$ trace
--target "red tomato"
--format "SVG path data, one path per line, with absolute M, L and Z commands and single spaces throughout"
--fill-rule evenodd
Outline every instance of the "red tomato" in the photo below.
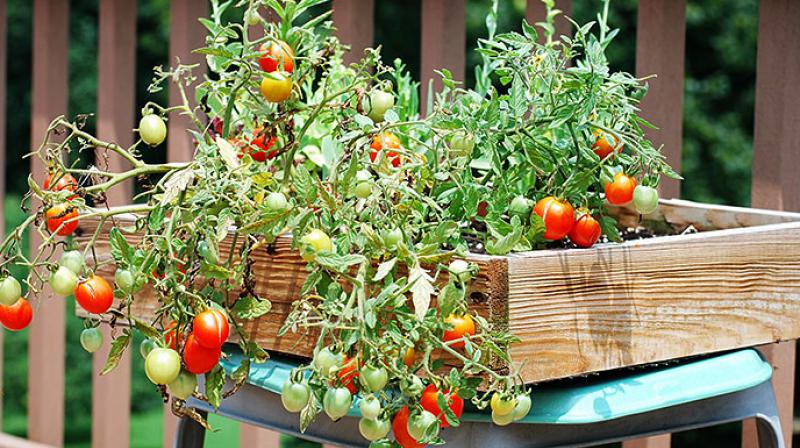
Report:
M 0 323 L 6 328 L 13 331 L 18 331 L 27 327 L 30 323 L 32 319 L 32 309 L 28 301 L 23 298 L 19 298 L 19 300 L 10 306 L 0 305 Z
M 70 174 L 62 174 L 57 173 L 53 174 L 49 174 L 45 180 L 43 186 L 45 190 L 50 190 L 56 192 L 64 190 L 71 191 L 76 191 L 78 184 L 77 180 Z M 56 183 L 53 183 L 54 179 Z
M 229 334 L 229 327 L 226 315 L 221 311 L 217 309 L 207 309 L 196 316 L 193 321 L 192 333 L 199 344 L 207 348 L 217 348 L 223 345 L 227 341 Z
M 374 136 L 373 140 L 370 146 L 372 150 L 370 153 L 370 160 L 374 163 L 378 156 L 380 151 L 386 148 L 387 150 L 392 149 L 398 149 L 401 147 L 401 143 L 398 137 L 392 133 L 386 132 L 379 135 Z M 386 157 L 394 167 L 399 167 L 401 162 L 399 154 L 394 151 L 387 151 Z
M 166 330 L 164 337 L 165 343 L 172 349 L 177 351 L 179 346 L 181 342 L 181 334 L 176 327 L 177 327 L 177 322 L 173 321 L 167 325 Z
M 488 209 L 488 202 L 484 201 L 480 201 L 477 206 L 477 215 L 483 218 L 487 217 Z
M 357 380 L 359 375 L 358 368 L 358 363 L 356 358 L 351 358 L 346 355 L 344 355 L 342 363 L 342 368 L 336 373 L 341 383 L 342 387 L 346 387 L 352 395 L 357 392 Z
M 634 178 L 628 176 L 621 172 L 615 174 L 612 182 L 606 184 L 605 189 L 606 198 L 609 203 L 615 205 L 626 205 L 632 201 L 635 188 L 638 184 Z
M 91 277 L 79 283 L 75 290 L 74 295 L 76 300 L 80 306 L 90 313 L 101 314 L 109 310 L 113 302 L 113 290 L 106 280 L 101 277 L 93 274 Z
M 439 418 L 441 428 L 445 428 L 450 426 L 447 422 L 443 412 L 438 404 L 438 396 L 442 393 L 432 384 L 427 386 L 421 397 L 420 402 L 421 407 Z M 451 393 L 449 390 L 444 392 L 444 397 L 450 408 L 457 417 L 460 418 L 463 412 L 464 404 L 463 400 L 457 394 Z
M 408 406 L 405 406 L 395 414 L 392 424 L 393 432 L 395 439 L 402 448 L 424 448 L 424 446 L 416 441 L 408 432 L 407 426 L 410 413 Z
M 574 225 L 574 209 L 567 201 L 561 201 L 551 196 L 540 200 L 536 204 L 533 211 L 543 219 L 546 229 L 544 237 L 549 240 L 557 240 L 562 238 L 567 235 Z
M 293 51 L 286 42 L 278 40 L 264 43 L 259 50 L 263 52 L 258 61 L 260 67 L 266 72 L 273 72 L 277 70 L 282 66 L 283 70 L 289 73 L 293 72 L 294 65 L 293 61 L 294 55 Z
M 61 203 L 51 207 L 46 211 L 47 225 L 48 229 L 51 233 L 55 232 L 60 236 L 69 236 L 77 229 L 79 222 L 76 218 L 78 217 L 78 209 L 68 203 Z
M 593 151 L 602 159 L 606 158 L 610 154 L 611 154 L 618 145 L 619 141 L 615 135 L 599 130 L 594 131 L 595 141 L 592 147 Z M 622 151 L 622 144 L 616 150 L 617 154 Z
M 187 370 L 192 373 L 197 374 L 202 374 L 211 371 L 219 362 L 221 355 L 221 347 L 209 348 L 200 345 L 193 334 L 189 334 L 184 347 L 183 358 Z
M 443 341 L 447 342 L 452 341 L 458 341 L 448 345 L 453 348 L 463 348 L 465 345 L 464 336 L 471 336 L 475 334 L 475 325 L 473 320 L 469 314 L 458 316 L 452 314 L 445 319 L 445 322 L 453 326 L 453 329 L 444 331 Z
M 569 234 L 569 237 L 572 242 L 578 246 L 584 248 L 589 248 L 597 242 L 602 233 L 600 225 L 598 221 L 588 213 L 583 213 L 577 220 Z
M 241 158 L 247 152 L 256 162 L 263 162 L 276 156 L 278 152 L 277 150 L 269 150 L 274 146 L 277 141 L 276 137 L 267 135 L 262 128 L 257 128 L 253 130 L 253 139 L 250 146 L 246 145 L 242 147 L 242 153 L 239 157 Z

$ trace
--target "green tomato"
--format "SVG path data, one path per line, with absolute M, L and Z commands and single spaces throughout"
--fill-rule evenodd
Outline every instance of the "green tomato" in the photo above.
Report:
M 158 385 L 167 385 L 175 380 L 179 375 L 181 368 L 181 359 L 179 354 L 174 350 L 167 348 L 154 348 L 147 356 L 145 363 L 145 372 L 150 381 Z
M 408 397 L 411 398 L 415 397 L 422 393 L 424 386 L 422 381 L 419 377 L 415 375 L 411 375 L 411 376 L 403 379 L 400 384 L 401 392 Z
M 359 430 L 362 436 L 367 440 L 371 442 L 385 438 L 388 434 L 391 428 L 390 422 L 386 419 L 371 419 L 363 418 L 359 420 Z
M 340 365 L 342 358 L 341 354 L 334 354 L 327 346 L 318 352 L 314 357 L 313 364 L 322 376 L 326 377 L 330 376 L 332 370 Z
M 432 413 L 424 409 L 421 413 L 411 416 L 408 421 L 407 428 L 409 435 L 417 441 L 425 439 L 425 435 L 430 432 L 434 438 L 438 433 L 439 425 L 439 419 Z
M 313 229 L 301 238 L 301 243 L 305 247 L 301 254 L 303 259 L 308 262 L 312 262 L 315 258 L 317 252 L 324 251 L 332 251 L 332 242 L 329 236 L 323 231 L 319 229 Z
M 82 331 L 80 335 L 80 344 L 87 352 L 92 353 L 96 352 L 103 344 L 103 334 L 98 328 L 94 327 L 92 328 L 87 328 Z
M 144 339 L 140 344 L 139 348 L 139 352 L 142 357 L 146 359 L 149 354 L 153 349 L 157 348 L 156 342 L 151 339 Z
M 185 400 L 191 396 L 197 387 L 197 380 L 196 375 L 185 370 L 181 370 L 177 378 L 168 384 L 169 391 L 173 396 L 182 400 Z
M 491 414 L 492 421 L 499 426 L 506 426 L 513 421 L 513 413 L 510 413 L 502 415 L 498 414 L 493 411 Z
M 368 391 L 375 393 L 380 391 L 385 387 L 388 382 L 388 374 L 385 368 L 379 367 L 366 366 L 361 369 L 359 376 L 363 385 L 365 386 Z
M 22 295 L 21 286 L 19 282 L 13 277 L 9 276 L 0 281 L 0 304 L 7 306 L 14 305 Z
M 527 394 L 518 394 L 516 397 L 516 404 L 514 409 L 512 413 L 514 422 L 521 419 L 528 415 L 532 404 L 530 396 Z
M 301 411 L 308 404 L 311 394 L 310 387 L 305 383 L 296 383 L 291 380 L 287 380 L 282 389 L 281 400 L 284 407 L 287 411 L 295 413 Z
M 466 157 L 471 155 L 475 144 L 473 136 L 465 131 L 461 131 L 454 134 L 450 137 L 450 151 L 453 156 L 460 157 Z
M 371 196 L 372 192 L 372 183 L 369 181 L 361 181 L 356 184 L 354 192 L 355 196 L 360 199 L 365 199 Z
M 115 283 L 119 289 L 128 294 L 132 294 L 138 291 L 141 287 L 137 288 L 136 280 L 132 272 L 126 269 L 117 269 L 115 273 Z
M 464 282 L 466 282 L 471 278 L 472 274 L 470 270 L 470 263 L 465 260 L 461 259 L 455 259 L 448 265 L 448 270 L 459 279 Z
M 633 198 L 634 206 L 637 212 L 643 215 L 653 213 L 658 207 L 658 202 L 659 196 L 656 189 L 645 185 L 639 185 L 634 188 Z
M 352 397 L 350 391 L 344 387 L 337 388 L 329 388 L 324 395 L 323 400 L 323 408 L 326 414 L 334 421 L 339 419 L 345 416 L 350 408 L 352 403 Z
M 402 240 L 403 234 L 400 228 L 395 228 L 383 233 L 383 241 L 387 248 L 392 249 L 396 247 L 398 243 Z
M 167 128 L 163 119 L 159 116 L 155 114 L 150 114 L 143 116 L 139 123 L 139 133 L 142 140 L 147 144 L 151 146 L 156 146 L 160 144 L 165 140 L 167 133 Z
M 530 215 L 534 204 L 533 201 L 523 196 L 516 196 L 512 201 L 509 207 L 509 214 L 517 216 L 524 218 L 523 222 L 526 222 Z
M 360 400 L 359 407 L 362 416 L 367 419 L 375 419 L 381 414 L 382 408 L 380 400 L 371 394 L 364 397 Z
M 386 111 L 393 107 L 395 103 L 395 98 L 391 93 L 380 90 L 373 90 L 369 96 L 364 99 L 364 109 L 372 120 L 377 123 L 383 121 Z
M 84 268 L 85 263 L 84 258 L 81 252 L 76 250 L 70 251 L 65 251 L 61 256 L 59 260 L 59 264 L 67 268 L 79 276 L 81 274 Z
M 209 264 L 214 265 L 218 264 L 218 256 L 214 247 L 204 240 L 203 240 L 198 243 L 197 251 L 199 255 L 203 258 L 205 262 Z
M 50 275 L 49 282 L 52 290 L 59 295 L 65 297 L 73 294 L 78 282 L 78 277 L 73 271 L 64 266 L 60 266 L 55 272 Z
M 273 192 L 268 194 L 265 200 L 265 204 L 268 210 L 275 212 L 282 212 L 288 209 L 289 205 L 286 197 L 283 193 L 279 192 Z
M 512 413 L 516 405 L 516 401 L 514 397 L 508 396 L 504 396 L 500 392 L 495 392 L 491 399 L 491 408 L 494 413 L 500 416 L 504 416 Z

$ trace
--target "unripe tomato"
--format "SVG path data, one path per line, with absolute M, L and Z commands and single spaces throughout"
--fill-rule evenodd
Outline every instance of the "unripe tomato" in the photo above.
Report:
M 78 217 L 78 209 L 68 203 L 60 203 L 51 207 L 46 211 L 47 225 L 48 229 L 51 233 L 55 233 L 60 236 L 69 236 L 77 229 L 79 222 L 76 218 Z
M 154 348 L 147 356 L 145 363 L 145 372 L 149 380 L 155 384 L 160 385 L 167 385 L 175 380 L 178 376 L 181 370 L 180 356 L 176 351 L 168 348 Z
M 631 202 L 633 199 L 634 190 L 637 184 L 635 179 L 626 175 L 622 171 L 615 174 L 612 182 L 606 184 L 605 189 L 606 199 L 610 204 L 617 205 L 625 205 Z
M 13 277 L 9 276 L 0 281 L 0 305 L 9 306 L 14 305 L 21 296 L 22 292 L 20 283 Z
M 532 404 L 530 396 L 523 393 L 516 396 L 516 404 L 512 413 L 513 419 L 515 421 L 520 420 L 528 415 Z
M 142 288 L 136 284 L 137 282 L 132 272 L 126 269 L 117 269 L 115 272 L 115 283 L 119 289 L 128 294 L 132 294 L 137 292 Z
M 0 323 L 7 329 L 14 331 L 18 331 L 27 327 L 30 323 L 32 319 L 32 309 L 28 301 L 22 297 L 18 297 L 18 300 L 10 306 L 0 305 Z
M 474 138 L 472 135 L 463 131 L 451 135 L 449 145 L 451 154 L 456 157 L 467 157 L 471 155 L 475 145 Z
M 303 247 L 301 254 L 302 258 L 307 262 L 312 262 L 315 258 L 317 252 L 324 251 L 332 252 L 332 242 L 328 235 L 323 231 L 319 229 L 313 229 L 301 238 L 301 243 Z
M 403 238 L 403 234 L 401 228 L 394 228 L 383 233 L 382 237 L 385 245 L 390 249 L 394 249 L 397 245 Z
M 400 156 L 396 151 L 391 151 L 391 149 L 399 149 L 401 146 L 401 142 L 397 136 L 390 132 L 385 132 L 378 135 L 374 136 L 371 145 L 370 160 L 375 163 L 379 154 L 383 149 L 387 149 L 385 157 L 395 167 L 399 167 L 401 163 Z
M 423 440 L 428 431 L 435 431 L 431 428 L 436 428 L 435 433 L 438 433 L 438 427 L 439 429 L 438 421 L 435 415 L 428 411 L 424 410 L 418 414 L 411 416 L 407 424 L 408 434 L 416 440 Z
M 292 79 L 279 72 L 274 72 L 262 79 L 260 86 L 260 90 L 265 99 L 270 102 L 275 103 L 283 102 L 290 97 L 292 89 Z
M 509 414 L 513 412 L 515 408 L 516 404 L 516 399 L 512 396 L 505 396 L 499 392 L 495 392 L 491 399 L 491 408 L 494 414 L 501 416 Z
M 81 252 L 77 250 L 72 250 L 70 251 L 65 251 L 61 256 L 59 260 L 59 264 L 67 268 L 76 274 L 80 275 L 84 269 L 85 263 L 84 258 Z
M 659 196 L 656 189 L 645 185 L 637 185 L 634 190 L 633 198 L 634 206 L 638 213 L 643 214 L 649 214 L 654 212 L 658 207 L 658 200 Z
M 103 334 L 98 328 L 94 327 L 92 328 L 87 328 L 82 331 L 80 335 L 80 344 L 87 352 L 92 353 L 96 352 L 102 345 L 103 341 Z
M 358 367 L 358 363 L 356 358 L 351 358 L 344 354 L 341 369 L 337 372 L 337 376 L 339 379 L 342 386 L 348 389 L 351 394 L 355 394 L 358 390 L 356 382 L 359 376 Z
M 373 395 L 369 394 L 361 399 L 359 405 L 359 409 L 363 417 L 367 419 L 376 419 L 380 414 L 382 410 L 382 406 L 380 400 Z
M 459 279 L 464 282 L 468 281 L 471 277 L 470 267 L 470 263 L 465 260 L 461 259 L 455 259 L 449 264 L 448 269 L 451 273 L 451 275 L 455 275 Z
M 380 90 L 374 90 L 370 95 L 364 98 L 363 103 L 363 107 L 369 117 L 376 123 L 384 120 L 384 116 L 386 111 L 394 106 L 395 102 L 395 98 L 391 93 Z
M 337 388 L 329 388 L 323 396 L 323 408 L 325 412 L 331 419 L 335 421 L 345 416 L 350 408 L 352 403 L 352 396 L 350 391 L 344 387 L 339 387 Z
M 77 189 L 79 184 L 75 178 L 70 174 L 53 173 L 48 175 L 43 184 L 44 189 L 56 192 L 64 190 L 75 192 Z
M 155 114 L 149 114 L 144 116 L 143 116 L 139 123 L 139 133 L 142 140 L 143 141 L 150 146 L 156 146 L 161 144 L 165 140 L 167 133 L 167 128 L 163 119 L 159 116 Z
M 376 393 L 382 390 L 388 382 L 388 374 L 385 368 L 381 367 L 364 366 L 361 370 L 359 375 L 363 386 L 370 392 Z
M 516 196 L 512 201 L 509 207 L 509 214 L 513 216 L 518 216 L 522 218 L 528 218 L 531 212 L 533 205 L 533 201 L 523 196 Z
M 144 339 L 140 344 L 139 348 L 139 352 L 142 358 L 146 359 L 149 354 L 153 349 L 157 348 L 157 344 L 151 339 Z
M 79 283 L 74 292 L 75 299 L 82 308 L 91 313 L 98 314 L 105 313 L 112 306 L 113 300 L 113 291 L 110 285 L 101 277 L 93 274 L 91 277 Z
M 513 413 L 503 414 L 497 414 L 494 410 L 491 414 L 492 421 L 499 426 L 506 426 L 512 422 L 513 422 Z
M 443 411 L 438 404 L 438 395 L 444 395 L 446 402 L 457 418 L 460 418 L 463 412 L 464 402 L 457 394 L 447 391 L 443 394 L 431 383 L 424 391 L 420 400 L 421 407 L 439 418 L 441 428 L 446 428 L 450 426 L 447 421 Z
M 57 294 L 63 297 L 65 297 L 73 294 L 78 282 L 78 278 L 76 274 L 65 266 L 60 266 L 55 272 L 50 275 L 49 282 L 52 290 Z
M 385 419 L 373 419 L 363 418 L 359 420 L 359 431 L 365 439 L 371 442 L 385 438 L 388 434 L 391 428 L 389 421 Z
M 444 342 L 457 341 L 449 344 L 449 346 L 453 348 L 463 348 L 465 345 L 464 336 L 471 336 L 475 334 L 475 325 L 473 320 L 469 314 L 458 316 L 454 314 L 450 314 L 445 320 L 445 322 L 454 328 L 445 331 L 443 338 Z
M 258 61 L 259 65 L 263 71 L 270 73 L 281 70 L 292 74 L 294 67 L 293 59 L 294 53 L 287 43 L 279 40 L 274 40 L 261 45 L 260 50 L 262 53 Z
M 542 218 L 544 222 L 546 230 L 544 236 L 547 240 L 558 240 L 567 235 L 574 225 L 575 217 L 573 208 L 568 202 L 559 200 L 551 196 L 540 200 L 536 204 L 533 211 Z
M 354 193 L 357 198 L 361 199 L 365 199 L 371 196 L 372 190 L 372 183 L 369 181 L 361 181 L 356 184 Z
M 201 240 L 197 246 L 197 251 L 204 261 L 209 264 L 216 265 L 218 262 L 218 255 L 216 251 L 213 246 L 209 244 L 206 240 Z
M 339 366 L 342 359 L 341 354 L 334 354 L 327 346 L 318 352 L 314 357 L 313 364 L 315 368 L 317 368 L 321 376 L 326 377 L 330 375 L 332 369 Z
M 246 21 L 249 26 L 255 26 L 259 24 L 262 19 L 260 15 L 257 11 L 253 10 L 251 10 L 246 13 L 246 18 L 245 16 Z
M 593 151 L 602 159 L 606 158 L 610 154 L 615 150 L 619 142 L 616 136 L 598 129 L 594 132 L 595 142 L 592 147 Z M 622 151 L 623 145 L 620 145 L 616 150 L 617 153 Z
M 588 248 L 595 244 L 601 236 L 602 232 L 599 222 L 588 213 L 583 213 L 577 220 L 569 233 L 569 237 L 572 242 L 578 246 L 584 248 Z
M 410 398 L 416 397 L 423 392 L 424 386 L 421 379 L 416 375 L 411 375 L 403 380 L 400 385 L 401 392 L 406 396 Z
M 192 333 L 196 341 L 201 345 L 207 348 L 216 349 L 220 347 L 227 341 L 229 334 L 229 326 L 227 317 L 221 310 L 209 308 L 196 316 L 193 321 L 193 326 Z
M 424 446 L 418 442 L 409 434 L 408 427 L 410 412 L 408 406 L 404 406 L 395 415 L 392 422 L 393 433 L 396 441 L 403 448 L 424 448 Z
M 310 386 L 304 383 L 297 383 L 287 379 L 282 389 L 281 400 L 284 407 L 287 411 L 295 413 L 301 411 L 308 404 L 311 394 Z
M 197 380 L 196 375 L 182 369 L 177 378 L 168 384 L 169 392 L 175 397 L 182 400 L 185 400 L 191 396 L 197 387 Z
M 184 347 L 183 358 L 186 369 L 190 372 L 196 374 L 202 374 L 211 371 L 218 363 L 221 356 L 221 345 L 210 349 L 199 344 L 194 334 L 190 334 L 187 339 Z
M 265 203 L 268 210 L 278 212 L 282 212 L 288 209 L 289 205 L 287 199 L 283 193 L 279 192 L 273 192 L 266 196 Z

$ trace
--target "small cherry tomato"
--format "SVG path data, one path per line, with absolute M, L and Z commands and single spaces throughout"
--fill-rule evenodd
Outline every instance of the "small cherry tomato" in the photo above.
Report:
M 327 346 L 318 352 L 314 357 L 313 363 L 314 367 L 318 369 L 319 373 L 324 377 L 329 376 L 332 370 L 340 365 L 342 358 L 341 354 L 334 354 Z
M 363 101 L 363 107 L 369 117 L 376 123 L 384 120 L 385 112 L 394 106 L 395 100 L 394 96 L 391 93 L 380 90 L 373 90 L 370 95 L 365 97 Z
M 301 253 L 302 258 L 307 262 L 312 262 L 315 258 L 317 253 L 321 251 L 332 251 L 332 242 L 329 236 L 323 231 L 319 229 L 312 229 L 305 235 L 301 239 L 302 248 Z
M 357 359 L 348 357 L 347 355 L 344 355 L 341 369 L 337 372 L 337 376 L 339 379 L 342 386 L 348 389 L 351 394 L 355 394 L 358 388 L 355 380 L 357 380 L 359 376 Z
M 268 210 L 276 212 L 282 212 L 287 210 L 289 206 L 286 196 L 280 192 L 273 192 L 268 194 L 265 200 L 265 204 Z
M 199 344 L 194 334 L 190 334 L 187 339 L 184 347 L 183 358 L 186 369 L 190 372 L 196 374 L 202 374 L 211 371 L 218 363 L 221 356 L 221 347 L 209 348 L 203 346 Z
M 379 154 L 383 149 L 387 150 L 385 157 L 395 167 L 399 167 L 401 163 L 400 156 L 396 151 L 391 151 L 391 149 L 398 149 L 401 147 L 401 143 L 398 137 L 392 133 L 386 132 L 381 134 L 374 136 L 371 145 L 370 160 L 375 163 Z
M 214 247 L 205 240 L 201 240 L 198 244 L 197 249 L 198 254 L 200 255 L 205 262 L 212 265 L 216 265 L 218 262 L 218 255 Z
M 544 222 L 546 230 L 544 236 L 547 240 L 558 240 L 567 235 L 574 225 L 575 220 L 573 207 L 568 202 L 559 200 L 551 196 L 540 200 L 536 204 L 533 211 L 542 218 Z
M 49 282 L 52 290 L 57 294 L 63 297 L 66 297 L 73 294 L 78 282 L 78 278 L 76 274 L 65 266 L 60 266 L 55 272 L 50 275 Z
M 178 350 L 178 346 L 180 346 L 182 339 L 182 335 L 179 331 L 177 322 L 173 321 L 169 323 L 165 329 L 164 338 L 166 345 L 174 350 Z
M 260 84 L 260 90 L 265 99 L 270 102 L 275 103 L 283 102 L 290 97 L 293 84 L 291 78 L 279 72 L 275 72 L 263 78 Z
M 84 268 L 85 264 L 84 258 L 81 252 L 77 250 L 72 250 L 70 251 L 65 251 L 61 256 L 59 260 L 59 264 L 67 268 L 77 275 L 81 274 Z
M 658 200 L 659 196 L 656 189 L 645 185 L 637 185 L 634 190 L 633 198 L 634 206 L 638 213 L 643 214 L 643 215 L 653 213 L 658 207 Z
M 73 192 L 77 190 L 79 184 L 75 178 L 70 174 L 53 173 L 48 175 L 43 184 L 44 189 L 56 192 L 64 190 Z
M 278 151 L 273 149 L 277 141 L 277 137 L 268 135 L 260 127 L 253 130 L 253 139 L 250 145 L 244 145 L 242 148 L 242 153 L 240 159 L 247 152 L 255 162 L 264 162 L 268 159 L 272 159 L 277 155 Z
M 512 422 L 513 422 L 513 413 L 503 414 L 497 414 L 494 410 L 491 414 L 492 422 L 499 426 L 506 426 Z
M 325 412 L 331 419 L 335 421 L 345 416 L 351 407 L 352 401 L 352 396 L 350 391 L 344 387 L 340 387 L 336 388 L 329 388 L 325 393 L 323 397 L 323 408 Z
M 180 356 L 176 351 L 168 348 L 154 348 L 147 356 L 145 363 L 145 372 L 149 380 L 155 384 L 160 385 L 167 385 L 175 380 L 178 376 L 181 370 Z
M 408 367 L 412 367 L 414 363 L 416 355 L 416 351 L 413 347 L 409 347 L 405 352 L 403 358 L 403 363 Z
M 421 397 L 420 402 L 421 407 L 439 418 L 441 428 L 446 428 L 450 426 L 441 408 L 439 407 L 438 400 L 439 395 L 443 395 L 448 406 L 458 419 L 463 414 L 464 402 L 458 395 L 449 391 L 445 391 L 445 393 L 441 393 L 434 385 L 430 384 L 426 388 Z
M 453 133 L 450 137 L 449 144 L 451 154 L 456 157 L 467 157 L 472 154 L 475 144 L 474 137 L 470 134 L 464 131 Z
M 403 234 L 401 228 L 394 228 L 385 232 L 384 232 L 382 236 L 384 243 L 388 249 L 393 249 L 401 242 L 403 238 Z
M 380 400 L 373 395 L 369 394 L 361 399 L 359 403 L 359 409 L 363 417 L 369 419 L 376 419 L 380 414 L 382 410 L 382 406 Z
M 98 328 L 95 327 L 91 328 L 87 328 L 82 331 L 80 335 L 80 344 L 87 352 L 92 353 L 96 352 L 102 345 L 104 337 L 101 331 Z
M 396 441 L 403 448 L 424 448 L 424 446 L 418 442 L 409 434 L 408 427 L 410 412 L 408 406 L 403 406 L 395 415 L 392 422 L 393 433 Z
M 444 342 L 457 341 L 448 345 L 453 348 L 463 348 L 465 345 L 464 336 L 471 336 L 475 334 L 475 325 L 472 317 L 468 314 L 461 316 L 451 314 L 445 320 L 445 322 L 454 328 L 445 331 L 443 338 Z
M 18 299 L 12 306 L 0 305 L 0 323 L 7 329 L 14 331 L 18 331 L 27 327 L 30 323 L 32 319 L 32 309 L 28 301 L 22 297 L 18 297 Z
M 229 334 L 229 326 L 227 316 L 220 310 L 210 308 L 200 313 L 194 318 L 192 332 L 196 341 L 201 345 L 207 348 L 216 349 L 220 347 L 227 341 Z
M 196 375 L 182 369 L 177 378 L 168 384 L 168 389 L 171 394 L 178 399 L 185 400 L 191 396 L 196 389 L 197 385 L 197 380 Z
M 142 117 L 139 123 L 139 133 L 142 140 L 143 141 L 150 146 L 156 146 L 161 144 L 165 140 L 167 133 L 167 128 L 163 119 L 159 116 L 155 114 L 149 114 Z
M 593 151 L 602 159 L 604 159 L 616 149 L 617 154 L 622 151 L 623 145 L 621 145 L 617 148 L 619 141 L 616 136 L 598 129 L 594 132 L 595 142 L 592 147 Z
M 524 393 L 516 395 L 516 404 L 512 413 L 513 419 L 515 421 L 520 420 L 528 415 L 532 404 L 531 399 L 529 395 Z
M 491 399 L 491 408 L 494 413 L 500 416 L 506 415 L 511 413 L 514 411 L 516 404 L 516 399 L 512 396 L 505 396 L 499 392 L 495 392 Z
M 297 383 L 287 379 L 282 389 L 281 400 L 283 405 L 286 410 L 293 413 L 300 412 L 308 404 L 311 394 L 310 387 L 305 383 Z
M 133 294 L 139 291 L 143 285 L 137 285 L 137 281 L 132 272 L 126 269 L 117 269 L 115 272 L 115 283 L 119 289 L 128 294 Z
M 601 236 L 602 232 L 599 222 L 588 213 L 583 213 L 577 220 L 569 233 L 569 237 L 572 242 L 578 246 L 584 248 L 588 248 L 595 244 Z
M 533 205 L 533 201 L 523 196 L 516 196 L 512 201 L 509 207 L 509 214 L 513 216 L 518 216 L 527 219 L 531 212 Z
M 371 196 L 372 190 L 372 182 L 364 180 L 366 181 L 361 181 L 357 183 L 355 187 L 354 194 L 357 198 L 361 199 L 365 199 Z
M 79 222 L 77 218 L 79 213 L 77 208 L 67 203 L 60 203 L 51 207 L 46 211 L 47 225 L 48 229 L 51 233 L 55 233 L 60 236 L 69 236 L 77 229 Z
M 407 424 L 408 434 L 416 440 L 423 440 L 428 432 L 434 432 L 438 434 L 439 425 L 436 416 L 428 411 L 424 410 L 418 414 L 411 416 Z M 431 428 L 436 428 L 435 430 Z
M 369 392 L 376 393 L 382 390 L 388 382 L 388 374 L 385 368 L 381 367 L 365 366 L 360 370 L 359 376 L 362 384 Z
M 270 73 L 281 70 L 292 74 L 294 67 L 294 61 L 293 63 L 294 53 L 287 43 L 279 40 L 274 40 L 261 45 L 260 50 L 262 53 L 258 61 L 259 65 L 263 71 Z
M 633 178 L 628 176 L 621 172 L 614 174 L 612 182 L 606 184 L 605 189 L 606 198 L 609 203 L 615 205 L 625 205 L 629 203 L 633 200 L 634 190 L 637 184 L 636 180 Z
M 113 290 L 109 284 L 101 277 L 93 274 L 92 276 L 78 284 L 74 292 L 75 298 L 79 305 L 87 311 L 94 314 L 102 314 L 109 310 L 113 302 Z
M 22 294 L 21 285 L 14 277 L 10 276 L 0 280 L 0 305 L 10 306 L 15 304 Z
M 386 437 L 391 429 L 391 425 L 387 419 L 375 419 L 361 418 L 359 421 L 359 431 L 364 438 L 370 442 L 382 439 Z
M 470 263 L 465 260 L 461 259 L 455 259 L 449 264 L 448 269 L 456 278 L 464 282 L 470 280 L 472 274 L 470 271 Z

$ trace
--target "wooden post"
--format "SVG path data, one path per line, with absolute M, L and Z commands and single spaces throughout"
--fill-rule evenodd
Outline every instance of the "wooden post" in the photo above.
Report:
M 64 413 L 63 400 L 64 396 L 65 356 L 65 301 L 48 293 L 39 295 L 39 303 L 34 304 L 36 312 L 29 331 L 28 410 L 28 439 L 55 446 L 63 446 Z M 67 66 L 69 11 L 69 2 L 58 0 L 35 0 L 33 6 L 32 107 L 31 143 L 36 146 L 41 141 L 48 126 L 52 119 L 67 112 L 68 73 Z M 36 182 L 41 184 L 46 176 L 46 168 L 37 157 L 31 157 L 31 170 Z M 36 250 L 42 241 L 32 232 L 31 249 Z
M 565 18 L 572 15 L 572 0 L 556 0 L 555 7 L 563 12 L 555 19 L 556 37 L 563 35 L 571 36 L 571 23 Z M 546 8 L 544 4 L 541 0 L 527 0 L 527 4 L 525 17 L 528 23 L 533 25 L 546 19 Z
M 332 7 L 333 15 L 333 21 L 337 29 L 336 33 L 341 42 L 351 46 L 351 51 L 344 56 L 344 63 L 349 64 L 355 62 L 361 58 L 365 49 L 373 46 L 374 32 L 374 0 L 333 0 Z
M 779 209 L 793 211 L 800 210 L 800 182 L 795 171 L 800 164 L 800 128 L 796 125 L 800 120 L 800 112 L 796 106 L 800 100 L 800 59 L 788 56 L 800 53 L 800 3 L 792 0 L 762 0 L 759 4 L 759 16 L 754 137 L 751 205 L 755 207 Z M 764 347 L 762 351 L 773 365 L 773 385 L 777 400 L 786 447 L 792 447 L 794 380 L 796 341 L 789 341 Z M 758 447 L 755 426 L 751 420 L 743 425 L 742 446 L 746 448 Z
M 132 128 L 134 124 L 135 92 L 136 13 L 136 0 L 101 0 L 99 5 L 98 108 L 97 134 L 99 138 L 127 147 L 133 143 Z M 111 446 L 125 448 L 129 446 L 130 438 L 131 359 L 129 351 L 124 355 L 116 369 L 111 373 L 104 376 L 99 375 L 108 355 L 112 336 L 110 328 L 104 325 L 101 329 L 106 342 L 93 356 L 92 399 L 92 446 L 98 448 Z M 113 152 L 102 149 L 96 149 L 96 164 L 111 171 L 130 169 L 130 164 Z M 107 193 L 108 205 L 125 205 L 132 199 L 132 182 L 125 182 Z
M 640 0 L 638 6 L 636 58 L 636 75 L 640 77 L 657 74 L 657 78 L 649 80 L 650 90 L 641 104 L 644 117 L 660 129 L 647 131 L 647 135 L 656 146 L 663 145 L 667 160 L 676 171 L 680 172 L 681 164 L 682 130 L 684 83 L 685 27 L 686 0 Z M 660 188 L 660 195 L 664 198 L 676 198 L 680 196 L 680 182 L 670 179 L 663 179 Z
M 465 28 L 465 0 L 422 0 L 421 37 L 421 71 L 420 75 L 421 85 L 420 109 L 422 113 L 426 114 L 429 80 L 434 79 L 433 87 L 435 92 L 442 88 L 441 79 L 433 70 L 448 69 L 455 80 L 464 81 L 465 72 L 466 35 Z
M 5 145 L 6 116 L 5 112 L 6 96 L 6 43 L 7 39 L 6 34 L 6 0 L 0 0 L 0 168 L 0 187 L 0 216 L 4 216 L 4 209 L 5 185 L 6 148 Z M 0 329 L 0 390 L 2 390 L 3 354 L 3 331 L 5 330 Z M 5 236 L 4 220 L 0 220 L 0 235 Z M 2 402 L 0 402 L 0 428 L 2 428 L 2 417 L 3 413 Z
M 240 424 L 240 442 L 239 446 L 242 448 L 280 448 L 280 433 L 255 426 L 244 423 Z

